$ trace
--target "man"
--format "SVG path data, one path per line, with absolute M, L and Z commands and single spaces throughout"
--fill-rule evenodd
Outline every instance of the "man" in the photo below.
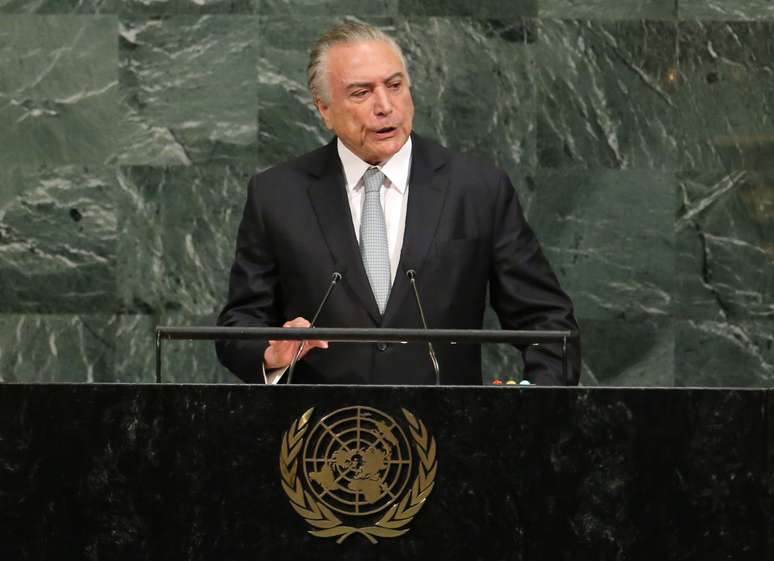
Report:
M 306 327 L 335 271 L 343 275 L 316 324 L 329 327 L 419 328 L 422 324 L 405 272 L 414 268 L 427 319 L 433 328 L 481 329 L 487 290 L 504 329 L 578 329 L 569 298 L 562 291 L 524 217 L 508 176 L 495 168 L 454 153 L 412 132 L 413 104 L 405 61 L 398 45 L 378 29 L 361 23 L 344 23 L 324 34 L 313 48 L 308 69 L 309 88 L 323 122 L 337 137 L 328 145 L 252 177 L 231 273 L 228 301 L 217 322 L 223 326 L 269 326 Z M 432 384 L 435 376 L 425 345 L 337 343 L 307 341 L 294 375 L 294 383 Z M 286 369 L 300 343 L 289 341 L 227 341 L 216 345 L 220 361 L 244 381 L 273 383 Z M 552 385 L 577 384 L 580 368 L 579 347 L 571 347 L 569 376 L 564 379 L 557 347 L 522 348 L 527 378 L 533 383 Z M 436 345 L 441 377 L 444 384 L 481 384 L 481 357 L 479 345 Z

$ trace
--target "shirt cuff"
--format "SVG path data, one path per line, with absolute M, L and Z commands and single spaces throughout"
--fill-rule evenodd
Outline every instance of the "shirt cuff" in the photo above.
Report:
M 287 369 L 287 366 L 283 368 L 271 369 L 267 372 L 265 365 L 262 361 L 261 367 L 262 373 L 266 385 L 273 385 L 277 384 Z

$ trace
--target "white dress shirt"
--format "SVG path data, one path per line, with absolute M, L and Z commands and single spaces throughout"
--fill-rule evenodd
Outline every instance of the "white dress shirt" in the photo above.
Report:
M 391 275 L 394 284 L 403 243 L 408 195 L 408 180 L 410 171 L 412 142 L 410 136 L 400 150 L 384 163 L 378 167 L 385 177 L 380 193 L 380 200 L 384 212 L 387 234 Z M 347 196 L 356 237 L 359 243 L 361 217 L 364 191 L 362 178 L 365 172 L 371 165 L 361 159 L 350 150 L 338 138 L 337 149 L 345 175 Z M 276 384 L 285 372 L 286 368 L 272 370 L 267 372 L 261 363 L 266 384 Z

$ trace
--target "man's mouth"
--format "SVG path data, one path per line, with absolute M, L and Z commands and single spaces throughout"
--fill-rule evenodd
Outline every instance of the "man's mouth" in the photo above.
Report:
M 390 137 L 397 129 L 397 127 L 384 127 L 375 131 L 378 137 L 383 138 Z

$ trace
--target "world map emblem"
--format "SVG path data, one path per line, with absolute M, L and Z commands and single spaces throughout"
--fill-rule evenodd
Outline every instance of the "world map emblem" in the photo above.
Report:
M 283 436 L 279 461 L 282 485 L 292 507 L 311 527 L 308 533 L 321 538 L 335 538 L 339 544 L 356 533 L 376 544 L 378 538 L 395 538 L 408 532 L 410 523 L 422 507 L 433 488 L 437 471 L 436 442 L 422 422 L 406 409 L 402 409 L 402 424 L 390 415 L 372 407 L 357 405 L 339 409 L 325 415 L 312 425 L 314 407 L 308 410 L 291 424 Z

